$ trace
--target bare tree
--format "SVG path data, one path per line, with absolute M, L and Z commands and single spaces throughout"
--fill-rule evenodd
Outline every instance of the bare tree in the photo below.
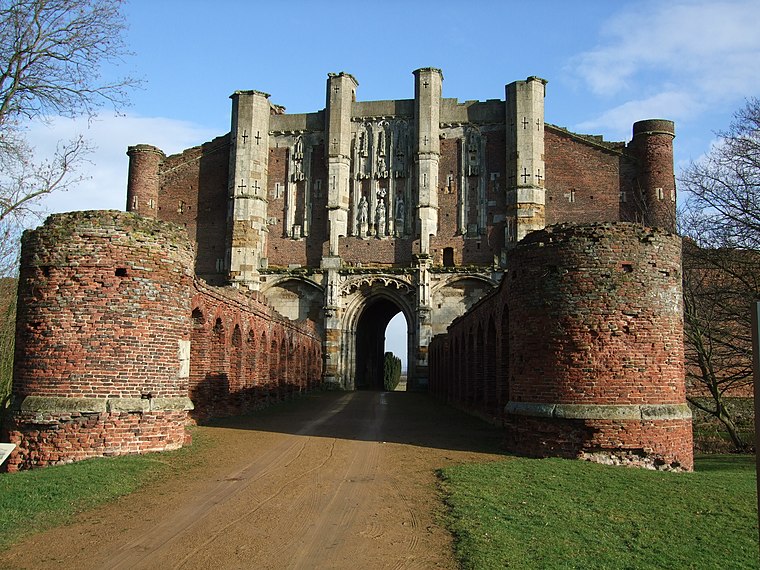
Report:
M 692 404 L 721 420 L 737 449 L 746 448 L 726 403 L 726 397 L 752 384 L 752 367 L 750 308 L 752 301 L 760 298 L 760 101 L 752 98 L 736 115 L 728 130 L 718 133 L 718 140 L 706 156 L 690 165 L 680 177 L 681 188 L 688 197 L 680 212 L 680 230 L 686 238 L 684 250 L 684 284 L 687 378 L 702 388 L 711 400 L 689 397 Z
M 15 280 L 5 277 L 15 273 L 20 233 L 40 207 L 40 198 L 52 192 L 68 189 L 82 180 L 78 170 L 90 150 L 83 136 L 59 142 L 55 154 L 46 160 L 34 160 L 34 150 L 27 140 L 27 129 L 32 121 L 49 121 L 56 117 L 93 117 L 100 107 L 109 106 L 117 110 L 126 102 L 127 91 L 138 83 L 129 77 L 112 80 L 104 77 L 104 67 L 119 63 L 127 53 L 123 39 L 125 23 L 121 14 L 122 0 L 0 0 L 0 346 L 0 420 L 10 388 L 15 314 Z
M 718 141 L 704 158 L 691 164 L 680 177 L 681 186 L 691 195 L 683 212 L 684 228 L 701 246 L 715 248 L 735 248 L 753 250 L 760 250 L 760 99 L 752 98 L 737 112 L 728 130 L 718 133 Z
M 692 405 L 713 416 L 723 424 L 736 450 L 745 450 L 748 442 L 743 439 L 727 400 L 730 396 L 743 395 L 751 391 L 752 378 L 751 327 L 745 280 L 735 277 L 747 271 L 758 271 L 760 265 L 757 252 L 700 248 L 690 240 L 685 240 L 683 262 L 685 351 L 687 382 L 691 385 L 687 399 Z M 722 268 L 732 266 L 732 272 L 727 272 Z
M 104 77 L 104 66 L 120 63 L 127 52 L 123 39 L 125 23 L 121 14 L 122 0 L 0 0 L 0 276 L 10 273 L 15 263 L 17 238 L 29 215 L 35 212 L 41 197 L 54 191 L 67 189 L 82 179 L 76 174 L 90 148 L 82 136 L 67 141 L 60 141 L 53 157 L 41 162 L 34 159 L 34 152 L 26 138 L 26 129 L 31 121 L 46 121 L 53 117 L 91 117 L 104 105 L 117 109 L 125 104 L 127 91 L 138 83 L 129 77 L 112 80 Z
M 0 277 L 0 425 L 1 427 L 10 396 L 11 390 L 14 354 L 15 336 L 16 298 L 17 279 L 10 277 Z

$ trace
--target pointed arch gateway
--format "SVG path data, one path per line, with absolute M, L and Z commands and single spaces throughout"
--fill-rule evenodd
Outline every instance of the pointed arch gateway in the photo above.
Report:
M 417 343 L 415 315 L 410 298 L 411 290 L 395 283 L 379 280 L 372 283 L 365 283 L 356 289 L 347 307 L 342 347 L 343 372 L 347 389 L 383 390 L 383 369 L 387 325 L 397 314 L 402 313 L 406 322 L 408 374 L 413 374 Z

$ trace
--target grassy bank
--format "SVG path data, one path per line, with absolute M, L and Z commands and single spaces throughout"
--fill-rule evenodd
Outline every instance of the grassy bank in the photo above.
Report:
M 695 473 L 665 473 L 599 465 L 583 462 L 552 459 L 537 460 L 513 458 L 502 462 L 449 468 L 441 473 L 442 485 L 450 508 L 448 523 L 457 540 L 457 554 L 464 568 L 488 569 L 493 568 L 632 568 L 758 568 L 758 540 L 754 456 L 711 456 L 698 459 Z
M 205 447 L 205 442 L 195 434 L 193 446 L 176 451 L 143 455 L 93 459 L 72 464 L 8 474 L 0 474 L 0 549 L 25 535 L 32 534 L 65 523 L 78 513 L 135 491 L 145 484 L 190 468 L 198 461 L 199 451 Z

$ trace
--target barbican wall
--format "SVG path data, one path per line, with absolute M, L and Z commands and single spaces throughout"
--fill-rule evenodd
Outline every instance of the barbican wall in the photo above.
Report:
M 63 463 L 99 456 L 175 449 L 182 446 L 188 421 L 247 411 L 319 386 L 321 373 L 321 342 L 312 326 L 293 323 L 280 316 L 259 297 L 234 291 L 219 291 L 193 278 L 194 253 L 184 228 L 128 213 L 104 211 L 52 215 L 41 228 L 23 234 L 12 403 L 2 439 L 18 445 L 6 464 L 9 470 Z M 277 357 L 267 354 L 275 344 L 281 349 Z
M 680 238 L 665 231 L 627 223 L 553 226 L 528 235 L 512 252 L 502 286 L 450 326 L 447 335 L 436 337 L 431 344 L 431 391 L 452 402 L 505 424 L 507 448 L 518 453 L 541 456 L 555 455 L 660 468 L 692 469 L 691 415 L 685 401 Z

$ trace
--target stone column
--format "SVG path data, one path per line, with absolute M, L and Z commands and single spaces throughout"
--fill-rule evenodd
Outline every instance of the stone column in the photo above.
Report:
M 268 141 L 270 110 L 269 95 L 258 91 L 236 91 L 232 96 L 232 123 L 230 137 L 231 144 L 228 195 L 231 202 L 228 223 L 229 273 L 231 284 L 257 290 L 259 286 L 259 270 L 265 257 L 268 230 L 267 221 L 267 185 L 269 145 Z
M 415 81 L 415 100 L 416 154 L 418 201 L 418 218 L 420 226 L 420 255 L 430 255 L 430 236 L 437 234 L 438 208 L 437 181 L 440 153 L 439 128 L 440 120 L 440 107 L 443 77 L 441 70 L 433 68 L 424 68 L 414 71 Z
M 546 80 L 532 76 L 523 81 L 516 81 L 506 86 L 507 155 L 506 159 L 508 184 L 507 189 L 507 223 L 505 240 L 507 244 L 521 240 L 528 232 L 545 228 L 545 191 L 544 184 L 545 176 L 544 153 L 544 104 Z
M 326 105 L 326 115 L 328 188 L 329 256 L 339 256 L 339 238 L 347 235 L 348 226 L 350 158 L 352 108 L 358 83 L 352 75 L 342 72 L 338 74 L 328 74 Z

